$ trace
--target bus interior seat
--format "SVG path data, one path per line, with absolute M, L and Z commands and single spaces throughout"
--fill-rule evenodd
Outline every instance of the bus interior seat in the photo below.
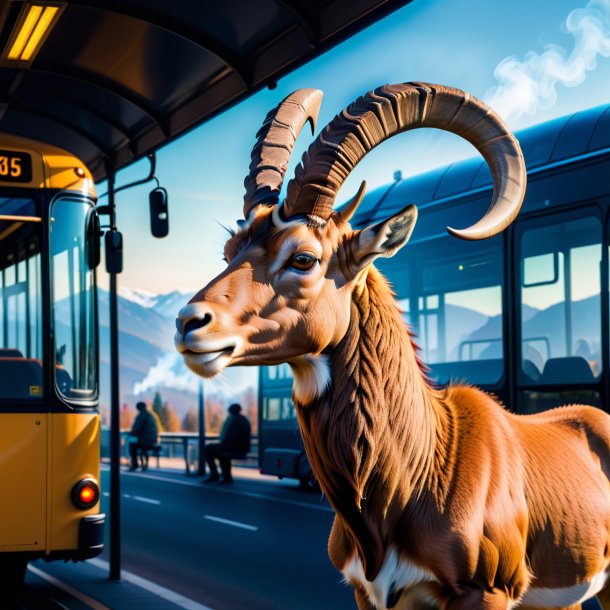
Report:
M 0 348 L 0 358 L 24 358 L 24 354 L 19 350 L 15 348 Z
M 535 381 L 539 381 L 541 376 L 541 371 L 535 363 L 528 359 L 524 359 L 522 362 L 522 371 L 530 380 Z
M 0 357 L 0 398 L 30 398 L 34 396 L 40 396 L 40 389 L 42 386 L 42 367 L 39 360 L 14 357 Z
M 544 384 L 560 384 L 568 382 L 591 383 L 596 381 L 588 361 L 579 356 L 564 357 L 552 358 L 546 361 L 542 375 L 538 381 Z
M 459 361 L 430 364 L 431 376 L 440 383 L 457 382 L 467 382 L 475 384 L 493 384 L 499 382 L 502 376 L 503 370 L 503 359 L 494 359 Z

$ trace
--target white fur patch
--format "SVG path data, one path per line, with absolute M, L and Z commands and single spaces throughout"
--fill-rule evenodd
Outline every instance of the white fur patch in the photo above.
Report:
M 374 581 L 368 581 L 365 576 L 363 566 L 359 557 L 355 555 L 345 567 L 342 572 L 347 581 L 356 581 L 361 583 L 365 589 L 373 605 L 379 610 L 387 610 L 387 602 L 388 596 L 392 591 L 406 590 L 423 582 L 437 582 L 436 577 L 430 572 L 399 556 L 395 549 L 391 548 L 387 554 L 381 569 Z
M 606 572 L 599 572 L 589 581 L 568 587 L 560 588 L 538 588 L 534 587 L 527 590 L 520 602 L 524 606 L 540 608 L 561 608 L 579 604 L 591 598 L 604 588 L 608 575 Z
M 292 369 L 294 379 L 293 384 L 293 396 L 300 404 L 307 405 L 317 397 L 322 395 L 331 382 L 331 374 L 328 356 L 322 354 L 315 357 L 311 355 L 307 355 L 289 362 Z

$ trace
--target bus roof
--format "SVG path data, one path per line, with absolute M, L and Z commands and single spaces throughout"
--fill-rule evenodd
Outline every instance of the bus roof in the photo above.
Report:
M 491 173 L 481 155 L 414 176 L 402 179 L 375 189 L 366 195 L 353 219 L 352 226 L 359 227 L 388 216 L 410 202 L 419 206 L 454 198 L 479 189 L 490 189 L 492 185 Z M 597 154 L 610 148 L 610 105 L 603 105 L 585 110 L 525 129 L 515 133 L 523 152 L 528 174 L 582 157 Z
M 83 160 L 92 171 L 96 181 L 103 179 L 110 169 L 120 169 L 267 86 L 272 87 L 279 78 L 412 0 L 325 0 L 307 1 L 259 0 L 226 0 L 222 2 L 169 2 L 165 0 L 83 0 L 47 4 L 59 7 L 39 52 L 30 60 L 8 60 L 9 49 L 32 3 L 0 0 L 1 59 L 0 64 L 0 85 L 7 94 L 0 105 L 0 130 L 59 144 Z
M 34 140 L 10 134 L 0 133 L 0 185 L 11 187 L 56 189 L 80 192 L 95 197 L 93 177 L 89 170 L 83 162 L 70 153 L 60 148 Z

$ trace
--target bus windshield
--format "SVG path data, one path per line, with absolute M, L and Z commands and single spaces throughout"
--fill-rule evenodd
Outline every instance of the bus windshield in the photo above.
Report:
M 42 349 L 42 313 L 41 258 L 40 250 L 42 221 L 36 200 L 25 197 L 0 197 L 0 400 L 39 399 L 43 396 Z
M 91 205 L 86 201 L 73 197 L 65 197 L 54 201 L 51 208 L 50 221 L 50 240 L 53 293 L 53 314 L 55 345 L 55 383 L 60 394 L 69 401 L 91 400 L 97 397 L 97 352 L 95 324 L 95 290 L 94 273 L 88 263 L 87 227 L 92 211 Z

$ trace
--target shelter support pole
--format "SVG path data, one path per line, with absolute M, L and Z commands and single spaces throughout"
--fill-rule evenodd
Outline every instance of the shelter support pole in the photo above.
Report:
M 203 381 L 200 381 L 199 388 L 198 421 L 199 434 L 198 439 L 198 475 L 205 475 L 206 471 L 205 452 L 205 437 L 206 433 L 205 418 L 205 407 L 204 388 Z
M 121 447 L 120 440 L 120 410 L 119 377 L 118 315 L 117 273 L 111 270 L 109 274 L 109 312 L 110 358 L 111 403 L 110 484 L 110 547 L 109 580 L 120 580 L 121 576 L 121 511 L 120 470 Z M 110 231 L 116 231 L 116 214 L 114 185 L 115 175 L 113 170 L 108 175 L 108 199 L 110 211 Z

